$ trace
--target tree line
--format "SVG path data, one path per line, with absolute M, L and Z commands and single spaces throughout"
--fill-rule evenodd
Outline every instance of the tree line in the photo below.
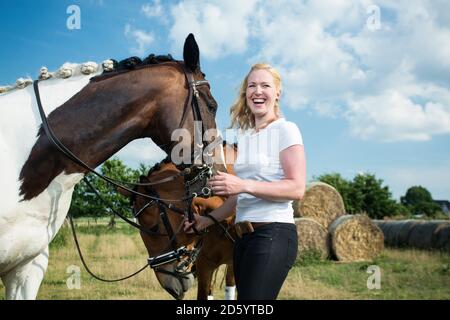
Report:
M 388 186 L 383 185 L 383 180 L 378 178 L 373 174 L 358 174 L 351 180 L 345 179 L 339 173 L 323 174 L 315 179 L 331 185 L 341 194 L 346 208 L 347 213 L 352 214 L 361 213 L 365 213 L 370 217 L 374 219 L 381 219 L 387 216 L 389 217 L 396 216 L 410 217 L 416 215 L 424 215 L 432 218 L 443 215 L 440 207 L 434 202 L 430 192 L 425 188 L 421 186 L 413 186 L 407 189 L 405 195 L 401 197 L 399 202 L 392 198 L 392 194 Z
M 334 187 L 342 196 L 348 214 L 365 213 L 373 219 L 381 219 L 386 216 L 402 216 L 407 217 L 415 215 L 425 215 L 429 217 L 435 217 L 442 214 L 439 206 L 434 202 L 430 193 L 427 189 L 421 186 L 413 186 L 409 188 L 399 202 L 394 199 L 388 186 L 383 185 L 383 180 L 378 178 L 373 174 L 358 174 L 351 180 L 345 179 L 338 173 L 331 173 L 314 177 L 314 180 L 324 182 Z M 88 186 L 83 180 L 75 186 L 70 212 L 74 217 L 87 216 L 94 218 L 108 216 L 114 217 L 114 210 L 131 218 L 130 204 L 129 200 L 118 193 L 115 187 L 107 183 L 95 175 L 90 174 L 85 177 L 91 185 L 97 190 L 108 205 L 103 202 Z M 128 167 L 119 159 L 107 160 L 100 168 L 100 173 L 116 180 L 133 182 L 138 181 L 140 175 L 147 175 L 150 166 L 140 164 L 139 169 L 132 169 Z

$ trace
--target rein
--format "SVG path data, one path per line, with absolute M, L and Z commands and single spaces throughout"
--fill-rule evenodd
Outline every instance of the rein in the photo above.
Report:
M 33 84 L 34 90 L 36 97 L 38 107 L 44 130 L 48 138 L 53 145 L 63 154 L 68 158 L 78 165 L 102 179 L 110 184 L 123 189 L 133 194 L 137 195 L 154 200 L 171 201 L 184 201 L 187 199 L 160 199 L 144 194 L 140 193 L 136 191 L 121 185 L 112 179 L 96 171 L 80 159 L 75 155 L 56 137 L 48 123 L 48 121 L 42 106 L 39 90 L 39 85 L 38 87 L 39 80 L 35 80 Z
M 184 223 L 181 223 L 176 233 L 173 232 L 165 210 L 166 207 L 176 212 L 184 215 L 188 217 L 189 221 L 193 221 L 193 215 L 191 209 L 192 199 L 200 195 L 209 196 L 211 192 L 210 188 L 204 187 L 199 194 L 195 193 L 191 194 L 187 193 L 185 197 L 181 199 L 163 199 L 159 197 L 154 197 L 123 186 L 122 183 L 138 186 L 139 185 L 155 185 L 170 181 L 176 178 L 176 176 L 166 178 L 159 181 L 148 183 L 131 183 L 118 181 L 101 174 L 96 171 L 80 159 L 61 142 L 55 135 L 49 124 L 45 113 L 42 106 L 39 89 L 39 80 L 34 80 L 33 85 L 37 104 L 42 123 L 43 128 L 48 139 L 59 151 L 76 164 L 110 184 L 128 191 L 136 196 L 141 196 L 150 200 L 146 207 L 152 202 L 157 203 L 160 209 L 165 213 L 161 216 L 167 231 L 170 235 L 170 239 L 168 248 L 176 243 L 176 237 Z M 120 279 L 109 280 L 100 278 L 91 272 L 86 264 L 80 249 L 71 215 L 69 213 L 70 222 L 78 252 L 84 266 L 90 275 L 99 280 L 109 282 L 121 281 L 129 278 L 144 270 L 148 266 L 154 268 L 160 272 L 157 267 L 161 265 L 180 258 L 189 252 L 185 249 L 178 249 L 174 248 L 174 251 L 153 258 L 149 258 L 147 265 L 131 275 Z M 182 64 L 178 62 L 184 72 L 188 86 L 188 96 L 184 106 L 183 115 L 180 124 L 182 128 L 187 116 L 188 105 L 192 106 L 194 121 L 201 121 L 202 125 L 206 127 L 202 120 L 201 113 L 198 102 L 199 96 L 197 86 L 208 84 L 208 81 L 204 80 L 196 81 L 191 73 Z M 156 233 L 141 226 L 135 223 L 111 208 L 113 212 L 130 225 L 149 235 L 155 235 Z M 175 207 L 171 204 L 167 204 L 168 201 L 175 202 L 188 202 L 187 206 L 185 211 Z M 87 184 L 104 203 L 105 201 L 85 177 L 84 180 Z M 206 170 L 207 177 L 212 174 L 210 166 Z M 191 169 L 187 168 L 186 174 L 190 173 Z M 205 170 L 201 170 L 199 175 L 203 175 Z M 201 234 L 194 228 L 197 235 Z M 188 260 L 192 256 L 188 253 Z M 173 275 L 178 276 L 178 271 Z M 199 254 L 197 249 L 195 256 Z M 194 180 L 198 179 L 197 175 Z M 174 141 L 170 149 L 172 149 Z

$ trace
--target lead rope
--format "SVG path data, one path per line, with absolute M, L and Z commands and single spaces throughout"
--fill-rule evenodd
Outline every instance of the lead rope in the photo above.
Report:
M 130 278 L 138 274 L 151 265 L 147 264 L 137 271 L 125 277 L 117 279 L 105 279 L 98 276 L 93 273 L 88 267 L 81 250 L 76 233 L 75 226 L 73 222 L 73 218 L 69 211 L 68 215 L 71 228 L 76 248 L 81 261 L 84 267 L 89 274 L 96 279 L 100 281 L 107 282 L 117 282 L 125 280 Z M 110 207 L 114 214 L 118 215 L 121 218 L 126 222 L 144 232 L 148 234 L 156 234 L 148 230 L 143 228 L 139 225 L 128 219 L 124 216 L 117 212 L 114 208 Z M 94 192 L 101 201 L 105 204 L 105 201 L 93 186 L 89 182 L 84 176 L 85 182 Z M 176 233 L 169 242 L 170 245 L 176 235 Z M 183 224 L 181 224 L 177 231 L 178 233 Z
M 84 267 L 89 274 L 96 279 L 105 282 L 117 282 L 125 280 L 130 278 L 138 274 L 147 268 L 149 265 L 147 264 L 143 267 L 134 273 L 122 278 L 116 279 L 105 279 L 98 276 L 93 273 L 88 267 L 86 263 L 80 248 L 73 221 L 72 214 L 68 213 L 69 220 L 73 235 L 74 240 L 80 259 L 81 260 Z

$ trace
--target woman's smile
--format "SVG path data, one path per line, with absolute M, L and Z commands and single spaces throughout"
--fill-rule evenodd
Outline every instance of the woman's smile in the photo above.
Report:
M 274 82 L 273 77 L 267 70 L 255 70 L 249 75 L 248 79 L 248 83 L 246 92 L 246 96 L 247 104 L 253 113 L 260 114 L 269 112 L 273 111 L 276 100 L 279 96 L 279 91 L 276 86 Z

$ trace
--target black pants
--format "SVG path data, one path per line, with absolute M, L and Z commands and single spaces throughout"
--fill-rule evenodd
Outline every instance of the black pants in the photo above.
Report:
M 275 300 L 286 278 L 288 273 L 296 259 L 298 242 L 296 228 L 295 224 L 287 223 L 271 223 L 258 227 L 253 234 L 245 234 L 242 238 L 237 238 L 234 250 L 234 272 L 238 296 L 238 300 Z

